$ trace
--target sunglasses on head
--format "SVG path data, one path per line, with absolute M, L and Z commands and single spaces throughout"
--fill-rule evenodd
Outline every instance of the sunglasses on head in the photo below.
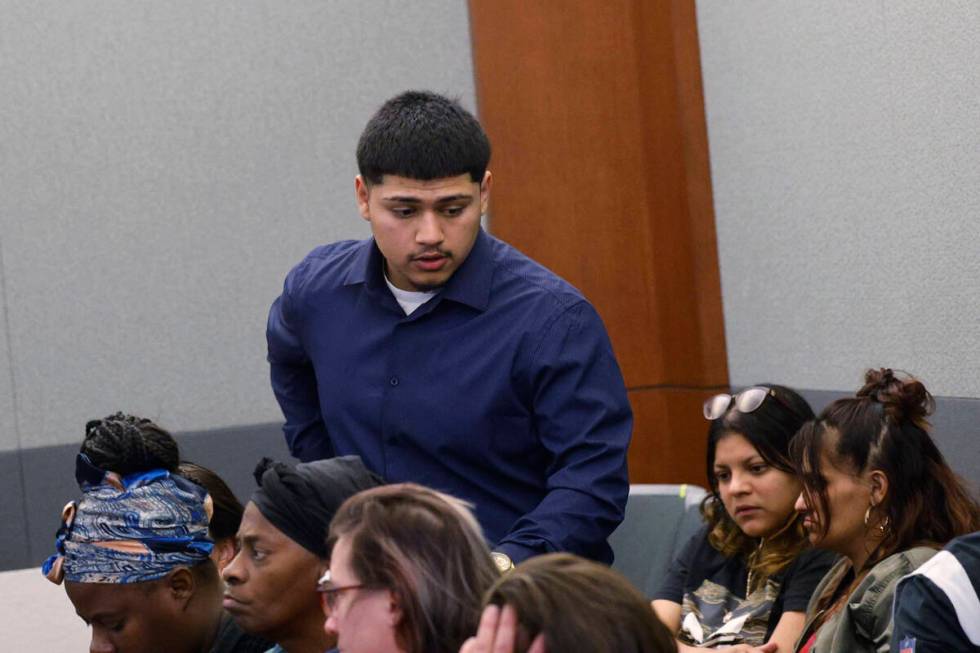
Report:
M 767 397 L 771 396 L 793 413 L 798 413 L 785 400 L 778 396 L 772 388 L 761 386 L 754 386 L 735 394 L 722 393 L 713 396 L 706 401 L 703 406 L 703 414 L 706 420 L 714 420 L 723 416 L 733 404 L 740 413 L 750 413 L 758 409 L 764 402 Z

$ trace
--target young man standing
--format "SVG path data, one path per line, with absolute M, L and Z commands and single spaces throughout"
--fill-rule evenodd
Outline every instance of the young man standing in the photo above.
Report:
M 282 294 L 271 307 L 267 333 L 272 386 L 286 419 L 284 431 L 291 452 L 302 461 L 353 453 L 390 482 L 414 481 L 471 501 L 502 568 L 535 554 L 565 550 L 608 563 L 613 557 L 606 538 L 621 520 L 628 492 L 626 457 L 633 422 L 623 380 L 603 324 L 593 307 L 567 282 L 480 229 L 492 186 L 489 142 L 477 120 L 457 103 L 428 92 L 406 92 L 386 102 L 368 123 L 358 143 L 355 193 L 361 216 L 370 223 L 373 237 L 364 241 L 344 241 L 317 248 L 289 273 Z

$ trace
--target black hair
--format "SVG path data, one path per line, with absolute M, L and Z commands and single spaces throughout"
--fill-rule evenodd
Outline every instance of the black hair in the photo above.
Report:
M 801 517 L 795 512 L 787 518 L 787 523 L 781 530 L 767 538 L 765 547 L 760 547 L 758 538 L 752 538 L 745 534 L 725 509 L 719 493 L 719 485 L 714 469 L 715 456 L 718 442 L 726 436 L 737 434 L 745 438 L 755 449 L 767 464 L 788 474 L 796 475 L 789 452 L 790 443 L 799 429 L 815 416 L 812 409 L 803 397 L 791 389 L 780 385 L 765 383 L 755 387 L 763 387 L 771 391 L 756 410 L 746 413 L 740 412 L 733 401 L 722 416 L 711 421 L 708 433 L 706 465 L 710 491 L 702 503 L 701 510 L 709 529 L 709 543 L 727 557 L 741 556 L 745 558 L 757 581 L 762 582 L 792 562 L 803 548 L 806 542 Z
M 796 473 L 789 453 L 789 444 L 793 437 L 804 423 L 814 418 L 814 412 L 806 400 L 792 389 L 780 385 L 764 383 L 754 387 L 770 388 L 776 396 L 767 396 L 758 409 L 747 413 L 740 412 L 733 403 L 720 418 L 711 421 L 709 425 L 706 463 L 707 477 L 712 491 L 717 495 L 718 485 L 714 472 L 714 459 L 718 441 L 728 434 L 737 433 L 750 442 L 767 464 L 788 473 Z
M 243 505 L 221 477 L 211 469 L 189 461 L 183 461 L 178 467 L 177 474 L 203 487 L 211 497 L 213 502 L 213 513 L 209 526 L 210 535 L 215 541 L 235 537 L 239 528 L 243 513 Z
M 104 470 L 115 472 L 123 476 L 155 469 L 164 469 L 170 472 L 176 472 L 180 459 L 179 447 L 170 433 L 148 419 L 118 412 L 105 418 L 86 422 L 85 435 L 79 452 L 87 455 L 94 465 Z
M 384 175 L 395 175 L 420 180 L 430 180 L 456 176 L 467 173 L 474 182 L 481 183 L 491 155 L 490 143 L 478 120 L 456 101 L 428 91 L 407 91 L 388 100 L 369 121 L 360 137 L 357 148 L 357 162 L 360 173 L 367 183 L 381 183 Z

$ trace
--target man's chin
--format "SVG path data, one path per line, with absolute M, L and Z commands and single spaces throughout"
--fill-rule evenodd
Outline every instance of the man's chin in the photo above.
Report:
M 442 272 L 438 274 L 412 275 L 409 279 L 416 292 L 430 292 L 439 290 L 447 283 L 452 274 L 451 270 L 449 273 Z

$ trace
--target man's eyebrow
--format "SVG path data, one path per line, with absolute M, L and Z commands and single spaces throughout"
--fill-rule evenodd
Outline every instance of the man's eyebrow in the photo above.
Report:
M 457 194 L 453 195 L 439 198 L 436 201 L 437 204 L 442 203 L 447 203 L 467 200 L 471 200 L 475 197 L 470 194 Z
M 474 196 L 470 194 L 457 194 L 438 198 L 435 201 L 436 204 L 442 204 L 460 201 L 472 201 Z M 423 204 L 422 200 L 413 196 L 396 196 L 386 196 L 382 198 L 384 201 L 411 204 Z

